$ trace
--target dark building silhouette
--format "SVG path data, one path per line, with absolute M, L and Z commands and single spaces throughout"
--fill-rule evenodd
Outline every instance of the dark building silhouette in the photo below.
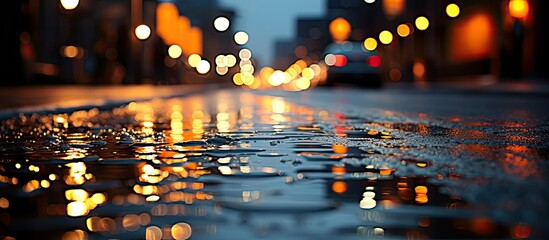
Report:
M 24 84 L 28 82 L 28 79 L 24 72 L 25 70 L 25 65 L 20 46 L 22 34 L 24 32 L 28 32 L 29 24 L 28 1 L 15 0 L 5 2 L 1 11 L 0 18 L 3 24 L 1 32 L 0 42 L 1 44 L 0 53 L 3 59 L 0 69 L 2 73 L 10 73 L 10 77 L 3 77 L 1 83 L 3 85 L 13 85 Z M 28 38 L 24 41 L 31 41 Z

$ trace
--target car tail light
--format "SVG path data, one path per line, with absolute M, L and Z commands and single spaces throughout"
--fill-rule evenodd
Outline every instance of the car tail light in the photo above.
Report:
M 368 65 L 372 66 L 373 67 L 380 67 L 382 62 L 381 59 L 381 57 L 377 55 L 373 55 L 373 56 L 368 57 L 366 61 Z
M 347 63 L 347 57 L 343 55 L 335 55 L 336 60 L 334 66 L 338 67 L 342 67 L 346 65 Z

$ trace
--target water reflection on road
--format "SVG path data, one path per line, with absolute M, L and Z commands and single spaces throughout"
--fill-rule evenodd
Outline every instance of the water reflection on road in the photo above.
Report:
M 381 121 L 293 104 L 280 97 L 264 96 L 243 92 L 216 92 L 209 95 L 135 102 L 119 107 L 104 109 L 95 108 L 68 113 L 18 115 L 0 122 L 0 235 L 7 239 L 269 239 L 289 238 L 294 239 L 431 238 L 524 238 L 544 236 L 543 224 L 536 221 L 545 220 L 547 193 L 545 186 L 547 151 L 524 145 L 490 146 L 481 141 L 486 139 L 515 137 L 524 142 L 536 140 L 521 138 L 520 134 L 502 136 L 489 131 L 485 124 L 453 118 L 446 123 L 461 123 L 455 127 L 439 126 L 422 123 Z M 509 131 L 529 127 L 510 124 L 498 124 Z

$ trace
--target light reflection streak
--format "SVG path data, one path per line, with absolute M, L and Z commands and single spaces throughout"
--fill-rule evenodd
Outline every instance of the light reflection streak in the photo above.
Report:
M 152 183 L 158 183 L 160 182 L 169 175 L 169 172 L 163 171 L 152 166 L 153 165 L 147 164 L 142 164 L 141 166 L 137 166 L 140 172 L 139 180 L 143 182 Z
M 6 209 L 9 208 L 10 204 L 9 200 L 6 198 L 2 197 L 1 199 L 0 197 L 0 208 Z
M 428 189 L 426 186 L 416 186 L 414 190 L 415 190 L 416 195 L 415 199 L 416 203 L 421 204 L 426 204 L 428 201 L 429 200 L 427 195 Z
M 77 230 L 66 232 L 63 235 L 61 239 L 62 240 L 84 240 L 88 239 L 88 235 L 85 231 L 77 229 Z
M 135 173 L 131 170 L 132 178 L 127 187 L 133 187 L 134 194 L 121 194 L 113 198 L 113 205 L 124 207 L 127 203 L 136 205 L 133 207 L 152 206 L 156 207 L 148 213 L 155 216 L 205 214 L 205 208 L 195 211 L 197 205 L 188 206 L 199 202 L 213 199 L 214 195 L 204 190 L 204 183 L 188 181 L 198 179 L 177 179 L 181 178 L 197 178 L 201 175 L 211 174 L 209 167 L 224 163 L 228 166 L 219 166 L 217 170 L 223 175 L 242 174 L 253 177 L 257 172 L 255 156 L 249 157 L 236 156 L 223 158 L 209 158 L 210 165 L 195 161 L 188 153 L 182 154 L 182 149 L 198 152 L 198 149 L 184 148 L 177 149 L 147 146 L 139 148 L 131 147 L 139 153 L 151 154 L 151 158 L 182 158 L 181 162 L 171 161 L 169 166 L 159 166 L 150 162 L 139 166 L 139 179 L 145 183 L 135 184 Z M 226 112 L 214 113 L 188 109 L 183 110 L 177 109 L 156 120 L 159 128 L 165 128 L 168 134 L 172 136 L 174 142 L 181 141 L 186 138 L 187 134 L 204 133 L 204 126 L 207 126 L 208 134 L 215 132 L 215 123 L 227 122 L 230 126 L 239 117 L 247 116 L 251 121 L 255 121 L 254 117 L 268 116 L 272 119 L 284 121 L 282 131 L 286 128 L 295 128 L 293 124 L 286 121 L 312 119 L 315 112 L 309 111 L 309 115 L 299 113 L 296 117 L 293 112 L 288 112 L 290 107 L 294 110 L 300 109 L 286 104 L 282 98 L 275 100 L 266 98 L 259 107 L 263 112 L 258 111 L 251 105 L 236 111 L 225 105 Z M 135 213 L 114 218 L 89 217 L 85 224 L 89 231 L 109 234 L 118 231 L 132 231 L 143 230 L 151 224 L 150 214 L 145 213 L 139 216 Z M 104 193 L 91 194 L 81 189 L 72 189 L 65 192 L 66 199 L 72 202 L 67 205 L 62 204 L 62 213 L 71 216 L 86 216 L 97 206 L 105 203 L 108 199 Z M 377 199 L 373 187 L 367 187 L 362 194 L 362 200 L 358 203 L 361 209 L 370 210 L 363 213 L 374 213 L 378 204 L 385 209 L 393 204 L 393 200 L 384 199 L 388 192 L 381 188 Z M 427 186 L 417 186 L 414 193 L 410 188 L 413 181 L 402 180 L 396 183 L 401 199 L 419 203 L 428 203 Z M 333 192 L 343 194 L 347 192 L 348 182 L 337 177 L 340 175 L 354 177 L 354 172 L 347 173 L 345 165 L 333 164 L 330 170 L 336 180 L 330 187 Z M 65 165 L 71 168 L 69 176 L 84 180 L 79 184 L 85 183 L 87 167 L 83 162 L 76 162 Z M 184 238 L 186 231 L 174 230 L 182 226 L 171 226 L 161 225 L 159 238 Z M 47 168 L 40 164 L 41 170 L 38 166 L 25 164 L 18 167 L 35 172 L 39 172 L 53 182 L 60 179 L 63 175 L 45 174 Z M 393 165 L 380 167 L 376 164 L 367 166 L 366 171 L 374 175 L 378 169 L 380 175 L 390 175 L 394 172 Z M 241 190 L 241 202 L 251 202 L 257 200 L 261 195 L 260 191 Z M 510 146 L 506 148 L 510 155 L 528 155 L 530 150 L 522 146 Z M 348 149 L 345 144 L 333 144 L 331 150 L 337 154 L 346 154 Z M 37 186 L 44 188 L 51 183 L 46 180 L 31 181 L 31 190 Z M 361 229 L 356 232 L 368 232 L 376 236 L 384 233 L 382 228 L 376 229 L 372 228 L 368 230 Z M 323 129 L 317 125 L 312 124 L 300 129 L 306 131 L 316 131 Z M 330 117 L 328 111 L 319 111 L 317 116 L 328 121 Z M 135 126 L 154 127 L 154 123 L 137 122 Z M 0 198 L 0 208 L 9 208 L 9 201 L 5 205 L 5 198 Z M 521 163 L 530 159 L 518 159 L 516 167 L 522 167 Z M 166 183 L 154 185 L 165 180 L 171 172 L 173 174 Z M 417 162 L 417 167 L 428 167 L 427 163 Z M 210 117 L 216 121 L 209 124 L 203 123 Z M 9 182 L 11 178 L 0 176 L 0 180 Z M 303 174 L 298 174 L 295 181 L 305 178 Z M 227 146 L 253 146 L 246 142 L 247 145 L 232 144 Z M 193 126 L 193 133 L 182 126 Z M 370 130 L 374 135 L 383 134 L 379 131 Z M 84 156 L 89 153 L 79 153 L 74 156 Z M 149 228 L 148 232 L 156 232 L 155 228 Z M 56 211 L 52 211 L 48 205 L 48 214 Z M 250 163 L 253 167 L 241 166 Z M 127 131 L 133 136 L 135 132 Z M 257 128 L 264 126 L 258 123 Z M 54 205 L 51 209 L 60 207 Z
M 156 226 L 150 226 L 146 228 L 145 234 L 145 238 L 148 240 L 161 240 L 163 235 L 162 229 Z
M 170 135 L 172 138 L 172 142 L 180 142 L 184 140 L 183 133 L 184 133 L 183 128 L 184 127 L 183 120 L 183 115 L 179 110 L 179 105 L 174 105 L 172 108 L 174 109 L 170 116 L 171 120 L 170 124 L 171 130 Z
M 243 202 L 249 202 L 257 200 L 260 198 L 260 192 L 258 191 L 243 191 L 242 194 L 242 198 Z
M 368 186 L 366 187 L 365 188 L 365 192 L 363 193 L 363 197 L 359 204 L 359 207 L 367 210 L 375 208 L 377 204 L 376 200 L 374 200 L 375 195 L 374 188 L 373 186 Z
M 192 230 L 191 226 L 187 223 L 183 222 L 175 224 L 171 227 L 171 234 L 173 238 L 177 240 L 188 239 L 190 238 L 192 234 Z
M 64 165 L 70 167 L 68 175 L 64 176 L 64 180 L 67 185 L 81 185 L 85 182 L 93 177 L 93 175 L 89 174 L 86 173 L 87 169 L 86 165 L 82 162 L 71 162 Z
M 67 215 L 73 217 L 77 217 L 84 216 L 88 214 L 89 210 L 88 206 L 83 202 L 79 201 L 75 201 L 67 204 Z

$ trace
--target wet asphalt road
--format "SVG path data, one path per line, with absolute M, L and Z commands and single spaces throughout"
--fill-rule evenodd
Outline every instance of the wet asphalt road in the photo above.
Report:
M 320 89 L 302 92 L 184 89 L 163 90 L 160 98 L 156 98 L 154 92 L 145 94 L 138 88 L 110 100 L 97 102 L 92 91 L 83 98 L 71 91 L 75 104 L 68 106 L 55 102 L 63 93 L 50 97 L 46 107 L 3 108 L 0 131 L 0 236 L 28 239 L 44 236 L 59 239 L 294 239 L 432 238 L 437 239 L 457 238 L 540 239 L 548 236 L 548 202 L 549 115 L 546 110 L 549 100 L 546 94 L 523 92 L 485 92 L 448 89 L 425 90 L 395 89 L 372 90 L 347 88 Z

